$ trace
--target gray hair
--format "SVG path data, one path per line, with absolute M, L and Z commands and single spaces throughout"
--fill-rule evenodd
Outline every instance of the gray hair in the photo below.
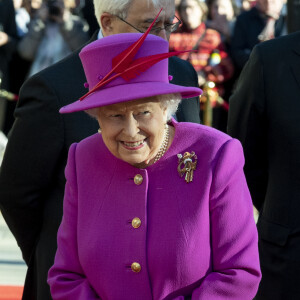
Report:
M 175 114 L 181 101 L 181 95 L 178 93 L 174 93 L 172 94 L 158 95 L 153 97 L 145 98 L 143 99 L 149 99 L 149 100 L 153 99 L 153 98 L 159 102 L 162 108 L 166 108 L 167 110 L 167 121 L 169 121 Z M 99 111 L 99 107 L 91 109 L 86 110 L 84 111 L 92 117 L 97 119 Z
M 167 109 L 167 121 L 169 121 L 170 120 L 172 116 L 174 116 L 176 112 L 181 101 L 181 96 L 179 93 L 176 93 L 172 94 L 160 95 L 156 96 L 162 107 Z
M 95 15 L 99 25 L 101 24 L 100 18 L 103 13 L 106 12 L 111 14 L 116 15 L 124 19 L 126 19 L 129 8 L 133 0 L 94 0 L 94 3 Z M 148 1 L 148 5 L 152 2 L 155 7 L 163 7 L 165 3 L 172 1 L 173 0 L 146 0 Z

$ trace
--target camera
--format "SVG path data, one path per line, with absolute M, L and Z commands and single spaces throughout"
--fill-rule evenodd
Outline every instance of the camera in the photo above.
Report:
M 49 0 L 47 1 L 48 11 L 50 16 L 59 16 L 61 13 L 61 9 L 56 0 Z

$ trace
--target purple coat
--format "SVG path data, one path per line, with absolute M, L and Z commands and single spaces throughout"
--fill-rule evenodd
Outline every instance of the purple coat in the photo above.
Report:
M 239 142 L 220 132 L 201 125 L 189 123 L 177 123 L 173 121 L 175 128 L 175 135 L 172 145 L 159 161 L 145 169 L 138 169 L 114 157 L 105 146 L 100 135 L 96 134 L 78 143 L 71 146 L 66 171 L 67 180 L 64 203 L 64 215 L 58 234 L 58 246 L 54 266 L 50 269 L 48 279 L 53 299 L 75 300 L 100 299 L 118 300 L 183 299 L 183 295 L 192 295 L 192 299 L 214 300 L 221 299 L 250 300 L 255 296 L 261 276 L 259 264 L 257 241 L 257 233 L 253 215 L 252 203 L 243 172 L 244 161 L 242 148 Z M 187 184 L 177 171 L 178 161 L 177 154 L 194 151 L 199 159 L 193 181 Z M 138 262 L 141 266 L 141 271 L 137 273 L 131 270 L 132 262 Z M 142 225 L 135 229 L 130 222 L 136 217 L 140 218 Z M 144 178 L 140 185 L 135 184 L 134 178 L 138 173 Z

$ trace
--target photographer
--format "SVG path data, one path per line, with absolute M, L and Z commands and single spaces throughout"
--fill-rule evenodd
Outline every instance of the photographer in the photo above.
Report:
M 32 62 L 28 77 L 63 58 L 79 47 L 88 40 L 88 26 L 86 22 L 71 13 L 71 10 L 74 6 L 74 0 L 45 0 L 30 22 L 28 32 L 19 44 L 18 49 L 20 56 Z

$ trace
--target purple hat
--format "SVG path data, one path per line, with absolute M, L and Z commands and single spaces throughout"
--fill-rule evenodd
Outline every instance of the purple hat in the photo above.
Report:
M 142 39 L 142 34 L 138 33 L 124 33 L 113 35 L 100 39 L 89 44 L 83 48 L 79 55 L 83 65 L 89 89 L 89 92 L 77 101 L 61 108 L 59 113 L 68 113 L 90 109 L 94 108 L 158 95 L 174 93 L 180 93 L 183 99 L 198 96 L 203 92 L 200 88 L 175 85 L 169 83 L 168 64 L 168 60 L 160 58 L 158 62 L 150 63 L 146 63 L 146 67 L 132 68 L 130 64 L 121 72 L 114 67 L 132 47 Z M 140 44 L 131 61 L 137 65 L 139 61 L 145 61 L 149 57 L 154 58 L 160 56 L 168 57 L 171 56 L 168 51 L 169 46 L 168 42 L 161 38 L 153 35 L 148 35 Z

